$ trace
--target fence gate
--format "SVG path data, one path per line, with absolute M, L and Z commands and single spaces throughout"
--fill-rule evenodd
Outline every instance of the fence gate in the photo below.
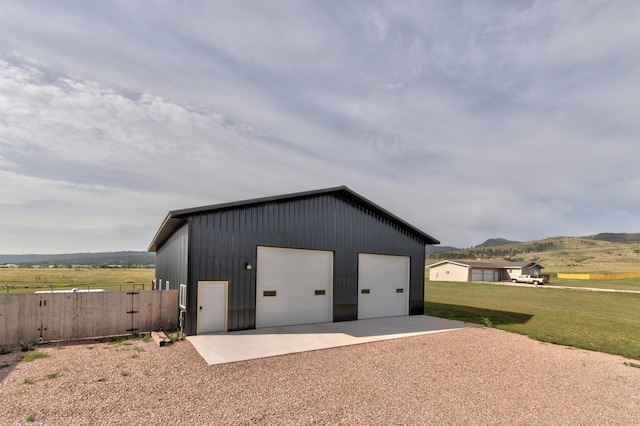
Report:
M 139 292 L 135 291 L 131 291 L 126 293 L 126 294 L 131 296 L 131 309 L 126 312 L 130 317 L 131 327 L 126 330 L 128 332 L 133 334 L 139 330 L 135 327 L 136 321 L 136 314 L 140 313 L 136 308 L 139 297 Z
M 38 319 L 37 323 L 38 339 L 39 342 L 50 341 L 49 328 L 50 321 L 50 317 L 51 303 L 47 303 L 47 294 L 42 294 L 39 299 L 37 308 L 38 312 Z

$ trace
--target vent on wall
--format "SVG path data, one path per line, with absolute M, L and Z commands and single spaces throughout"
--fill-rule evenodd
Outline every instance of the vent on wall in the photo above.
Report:
M 276 295 L 276 291 L 263 291 L 263 297 L 275 297 Z
M 314 294 L 317 295 L 325 295 L 326 293 L 326 291 L 324 290 L 315 290 Z
M 370 294 L 370 289 L 362 289 L 361 292 L 361 294 Z

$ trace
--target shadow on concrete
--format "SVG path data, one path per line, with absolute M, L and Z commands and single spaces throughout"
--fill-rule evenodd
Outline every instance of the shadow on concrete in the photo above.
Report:
M 441 318 L 478 324 L 486 324 L 485 318 L 489 320 L 493 326 L 515 324 L 523 324 L 528 322 L 534 315 L 515 312 L 479 308 L 470 306 L 446 304 L 431 302 L 425 302 L 425 314 Z
M 277 327 L 262 328 L 225 333 L 214 333 L 218 335 L 267 335 L 276 334 L 280 335 L 295 334 L 344 334 L 356 338 L 392 335 L 441 331 L 463 328 L 468 328 L 474 326 L 459 321 L 454 318 L 446 318 L 423 315 L 407 316 L 376 318 L 341 322 L 309 324 Z

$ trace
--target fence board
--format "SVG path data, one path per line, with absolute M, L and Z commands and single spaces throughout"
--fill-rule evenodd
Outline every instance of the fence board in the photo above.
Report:
M 133 295 L 126 292 L 18 294 L 0 294 L 0 346 L 17 344 L 21 341 L 30 342 L 68 340 L 126 334 L 133 328 L 138 332 L 146 332 L 154 330 L 174 330 L 178 324 L 178 290 L 159 291 L 143 290 Z M 137 311 L 133 314 L 126 312 Z

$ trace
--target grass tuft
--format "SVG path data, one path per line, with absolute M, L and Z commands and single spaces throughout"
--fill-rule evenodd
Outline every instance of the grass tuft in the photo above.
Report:
M 35 413 L 31 413 L 26 417 L 26 421 L 29 422 L 34 422 L 36 418 L 36 414 Z
M 19 342 L 21 348 L 21 352 L 29 352 L 34 350 L 35 348 L 34 344 L 32 343 L 26 343 L 22 341 Z
M 492 321 L 487 317 L 483 317 L 482 320 L 483 324 L 487 327 L 489 328 L 493 328 L 494 327 Z
M 50 355 L 46 354 L 48 353 L 36 351 L 31 351 L 33 352 L 29 352 L 22 358 L 21 362 L 31 362 L 37 359 L 46 358 Z
M 170 340 L 172 344 L 176 342 L 177 341 L 181 340 L 181 337 L 179 333 L 171 333 L 167 334 L 167 336 Z

